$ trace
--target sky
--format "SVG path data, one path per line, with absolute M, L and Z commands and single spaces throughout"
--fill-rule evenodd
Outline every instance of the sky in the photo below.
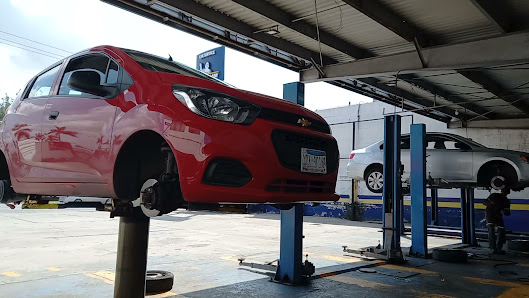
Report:
M 165 57 L 171 55 L 173 59 L 192 67 L 196 67 L 196 55 L 219 45 L 115 7 L 97 0 L 1 0 L 0 8 L 0 97 L 7 93 L 12 98 L 36 74 L 59 59 L 88 48 L 104 44 L 133 49 Z M 299 79 L 298 73 L 272 64 L 227 47 L 226 52 L 226 68 L 225 81 L 239 88 L 281 98 L 284 83 L 294 82 Z M 322 82 L 305 84 L 305 106 L 312 110 L 324 109 L 371 101 L 372 99 Z

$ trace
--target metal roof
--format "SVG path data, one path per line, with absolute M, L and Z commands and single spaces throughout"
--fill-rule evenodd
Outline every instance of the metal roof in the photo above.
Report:
M 507 119 L 529 118 L 529 1 L 511 0 L 498 1 L 482 0 L 302 0 L 295 1 L 282 0 L 101 0 L 173 27 L 214 41 L 299 72 L 302 82 L 324 81 L 399 107 L 448 123 L 452 126 L 479 125 L 486 119 L 488 128 L 496 121 L 501 121 L 501 126 L 505 127 Z M 263 31 L 275 26 L 280 32 L 272 36 Z M 511 121 L 519 126 L 523 121 Z

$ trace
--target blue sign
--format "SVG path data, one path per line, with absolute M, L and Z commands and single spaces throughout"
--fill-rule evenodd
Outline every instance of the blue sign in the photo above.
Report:
M 220 80 L 224 80 L 225 51 L 225 47 L 223 46 L 202 53 L 197 56 L 197 61 L 196 68 L 201 71 L 210 75 Z

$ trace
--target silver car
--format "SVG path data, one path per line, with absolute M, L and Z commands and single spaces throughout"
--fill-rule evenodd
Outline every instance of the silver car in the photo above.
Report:
M 500 189 L 506 186 L 510 187 L 514 190 L 521 190 L 529 185 L 529 153 L 488 148 L 469 139 L 457 135 L 446 133 L 426 133 L 426 172 L 428 180 L 432 185 L 434 181 L 441 181 L 445 185 L 461 185 Z M 359 181 L 365 180 L 368 189 L 375 193 L 381 193 L 383 186 L 383 140 L 364 148 L 352 151 L 347 168 L 348 176 Z M 401 140 L 401 162 L 404 167 L 402 179 L 409 182 L 410 170 L 410 135 L 402 135 Z

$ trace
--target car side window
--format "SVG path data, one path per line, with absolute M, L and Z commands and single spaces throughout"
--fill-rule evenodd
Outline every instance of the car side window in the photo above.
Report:
M 60 65 L 58 65 L 40 75 L 35 79 L 29 92 L 29 93 L 25 98 L 45 97 L 50 95 L 52 86 Z
M 60 95 L 81 96 L 93 97 L 93 95 L 72 89 L 68 86 L 68 80 L 73 72 L 79 70 L 92 70 L 98 72 L 101 78 L 100 84 L 116 84 L 118 79 L 119 67 L 115 62 L 105 55 L 99 54 L 91 54 L 72 59 L 67 66 L 62 77 L 58 94 Z

